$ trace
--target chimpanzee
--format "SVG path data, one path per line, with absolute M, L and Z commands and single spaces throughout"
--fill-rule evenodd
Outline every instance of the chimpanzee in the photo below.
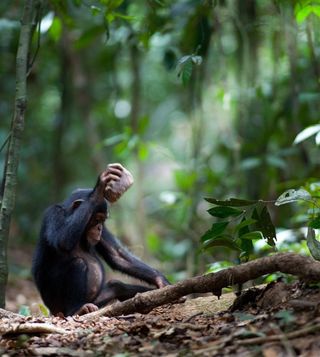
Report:
M 105 273 L 101 258 L 103 258 L 110 267 L 160 288 L 169 284 L 166 278 L 158 271 L 150 267 L 128 252 L 108 230 L 103 224 L 108 215 L 108 201 L 114 202 L 130 187 L 133 181 L 130 173 L 121 164 L 110 164 L 105 171 L 100 174 L 96 184 L 93 189 L 79 189 L 75 191 L 64 202 L 52 206 L 47 209 L 44 216 L 40 233 L 40 238 L 34 255 L 32 271 L 37 287 L 44 302 L 48 307 L 52 314 L 65 316 L 77 314 L 81 315 L 98 309 L 114 299 L 122 301 L 133 297 L 136 293 L 150 290 L 152 288 L 139 285 L 126 284 L 117 280 L 111 280 L 105 283 Z

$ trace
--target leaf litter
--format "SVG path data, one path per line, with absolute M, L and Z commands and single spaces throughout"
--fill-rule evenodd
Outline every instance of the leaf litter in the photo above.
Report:
M 115 318 L 101 317 L 91 321 L 81 321 L 75 317 L 66 318 L 33 316 L 10 316 L 1 318 L 0 331 L 2 335 L 0 343 L 0 355 L 5 356 L 134 356 L 235 356 L 262 355 L 267 357 L 281 354 L 306 356 L 319 355 L 320 349 L 320 342 L 318 338 L 320 331 L 320 291 L 318 286 L 312 287 L 299 283 L 287 284 L 280 281 L 261 288 L 252 288 L 246 291 L 233 302 L 235 295 L 231 293 L 222 295 L 221 300 L 209 295 L 188 299 L 184 303 L 170 304 L 155 308 L 148 314 L 134 314 Z M 47 333 L 41 332 L 7 333 L 12 326 L 23 326 L 27 324 L 46 324 L 54 327 L 61 332 Z

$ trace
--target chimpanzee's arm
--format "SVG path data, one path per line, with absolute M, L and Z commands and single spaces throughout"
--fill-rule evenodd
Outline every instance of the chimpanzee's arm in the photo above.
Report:
M 133 277 L 137 278 L 146 282 L 154 285 L 160 288 L 169 284 L 167 280 L 160 272 L 144 263 L 140 260 L 129 253 L 105 227 L 104 227 L 101 241 L 97 244 L 96 248 L 98 252 L 110 266 L 113 269 L 120 271 Z
M 90 190 L 83 190 L 78 194 L 74 194 L 61 205 L 55 205 L 48 208 L 45 214 L 41 230 L 41 236 L 44 236 L 49 244 L 53 246 L 57 249 L 61 249 L 69 251 L 73 249 L 84 233 L 87 225 L 94 210 L 99 204 L 106 204 L 103 196 L 105 184 L 104 186 L 99 177 L 95 188 Z
M 90 203 L 87 201 L 83 201 L 77 209 L 75 209 L 70 214 L 63 206 L 57 205 L 51 206 L 46 210 L 41 230 L 41 237 L 45 237 L 48 243 L 58 249 L 69 250 L 73 249 L 78 241 L 81 237 L 89 221 L 92 210 Z

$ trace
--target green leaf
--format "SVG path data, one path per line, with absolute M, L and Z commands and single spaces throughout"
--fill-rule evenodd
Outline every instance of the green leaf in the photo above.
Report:
M 186 55 L 188 56 L 183 56 L 178 62 L 177 69 L 178 67 L 178 77 L 181 77 L 182 79 L 183 84 L 186 85 L 189 81 L 191 77 L 193 68 L 192 55 Z
M 151 252 L 156 253 L 157 253 L 161 250 L 162 246 L 162 242 L 160 237 L 155 233 L 150 233 L 147 237 L 147 245 Z
M 240 236 L 239 238 L 242 239 L 252 240 L 259 239 L 263 239 L 263 237 L 262 232 L 258 231 L 254 231 L 252 232 L 246 233 Z
M 101 14 L 102 11 L 101 8 L 100 8 L 96 6 L 93 5 L 90 7 L 92 15 L 95 16 Z
M 222 234 L 227 226 L 228 226 L 229 222 L 217 222 L 219 223 L 214 223 L 210 229 L 201 237 L 201 241 L 204 242 L 210 239 Z
M 138 132 L 140 136 L 144 135 L 149 126 L 150 120 L 149 116 L 146 115 L 140 118 L 139 117 L 138 128 Z
M 186 170 L 180 169 L 182 170 L 175 170 L 174 175 L 176 183 L 176 184 L 180 190 L 185 191 L 187 191 L 193 187 L 195 183 L 197 176 L 198 175 L 194 172 L 191 172 Z
M 56 42 L 61 38 L 62 30 L 62 25 L 61 21 L 58 17 L 54 17 L 53 21 L 48 33 L 49 33 L 49 36 Z
M 239 231 L 239 235 L 241 231 L 244 228 L 257 222 L 257 220 L 251 218 L 249 219 L 245 219 L 235 227 L 236 232 L 237 231 Z
M 227 236 L 218 236 L 206 241 L 203 245 L 203 249 L 206 250 L 209 248 L 216 247 L 224 247 L 237 251 L 241 251 L 240 247 L 238 245 L 231 237 Z
M 149 152 L 148 145 L 142 142 L 139 142 L 138 149 L 138 156 L 141 161 L 145 161 L 148 157 L 149 156 Z
M 320 132 L 320 124 L 316 125 L 310 126 L 306 128 L 299 133 L 294 140 L 293 144 L 297 144 Z
M 113 12 L 114 19 L 115 18 L 119 18 L 123 20 L 130 21 L 132 21 L 136 19 L 134 16 L 126 15 L 123 14 L 118 12 Z
M 314 218 L 310 221 L 309 222 L 308 226 L 311 228 L 316 229 L 320 229 L 320 216 L 318 216 Z
M 191 77 L 193 68 L 193 65 L 190 59 L 183 67 L 182 72 L 182 81 L 184 85 L 187 85 Z
M 239 257 L 241 260 L 242 261 L 248 261 L 250 257 L 250 254 L 252 254 L 254 250 L 254 246 L 252 240 L 246 239 L 240 239 L 240 243 L 239 245 L 241 249 L 242 252 Z
M 316 238 L 314 229 L 313 229 L 309 227 L 308 228 L 306 240 L 307 240 L 307 245 L 311 254 L 314 259 L 320 261 L 320 243 Z
M 307 17 L 308 16 L 313 12 L 312 7 L 313 6 L 308 5 L 303 7 L 300 5 L 296 5 L 295 10 L 295 14 L 296 20 L 298 23 L 302 23 Z
M 244 239 L 238 239 L 240 247 L 242 251 L 242 252 L 239 257 L 242 261 L 248 261 L 254 249 L 254 248 L 252 240 Z M 247 221 L 251 221 L 255 222 L 257 220 L 251 219 L 246 220 L 244 217 L 240 224 L 236 227 L 236 232 L 238 229 L 238 237 L 240 237 L 244 235 L 249 233 L 249 224 L 245 224 L 250 222 Z
M 224 206 L 216 206 L 218 207 L 214 207 L 208 210 L 209 214 L 215 217 L 222 218 L 224 218 L 232 216 L 237 216 L 243 213 L 243 211 L 241 210 L 236 209 L 232 207 Z
M 273 223 L 269 212 L 267 206 L 264 206 L 259 216 L 258 226 L 264 237 L 267 241 L 267 243 L 271 246 L 275 246 L 276 234 L 276 230 Z
M 301 188 L 297 190 L 293 189 L 290 189 L 286 191 L 278 197 L 277 201 L 275 203 L 276 206 L 278 206 L 289 203 L 295 202 L 300 200 L 307 201 L 312 201 L 312 198 L 309 192 L 302 188 Z
M 114 21 L 115 17 L 113 12 L 109 12 L 105 13 L 105 19 L 108 24 L 110 24 Z
M 44 304 L 40 303 L 38 305 L 40 310 L 43 315 L 43 316 L 48 317 L 50 316 L 50 312 L 49 310 Z
M 206 198 L 204 199 L 210 203 L 215 204 L 220 206 L 224 206 L 239 207 L 248 206 L 256 204 L 256 203 L 260 201 L 256 200 L 246 200 L 242 199 L 232 198 L 225 200 L 219 200 L 212 198 Z

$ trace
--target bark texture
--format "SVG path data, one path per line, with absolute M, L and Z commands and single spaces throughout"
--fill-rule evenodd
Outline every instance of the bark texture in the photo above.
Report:
M 16 60 L 16 91 L 14 109 L 14 113 L 11 124 L 10 136 L 8 144 L 8 149 L 6 157 L 4 176 L 1 190 L 2 200 L 0 210 L 0 307 L 4 307 L 5 303 L 5 292 L 8 274 L 7 259 L 7 244 L 9 232 L 11 216 L 14 208 L 16 194 L 18 163 L 19 165 L 20 145 L 24 127 L 24 119 L 27 102 L 27 85 L 28 57 L 30 44 L 34 27 L 34 19 L 35 9 L 41 2 L 34 0 L 26 0 L 25 3 L 21 23 L 21 27 Z

